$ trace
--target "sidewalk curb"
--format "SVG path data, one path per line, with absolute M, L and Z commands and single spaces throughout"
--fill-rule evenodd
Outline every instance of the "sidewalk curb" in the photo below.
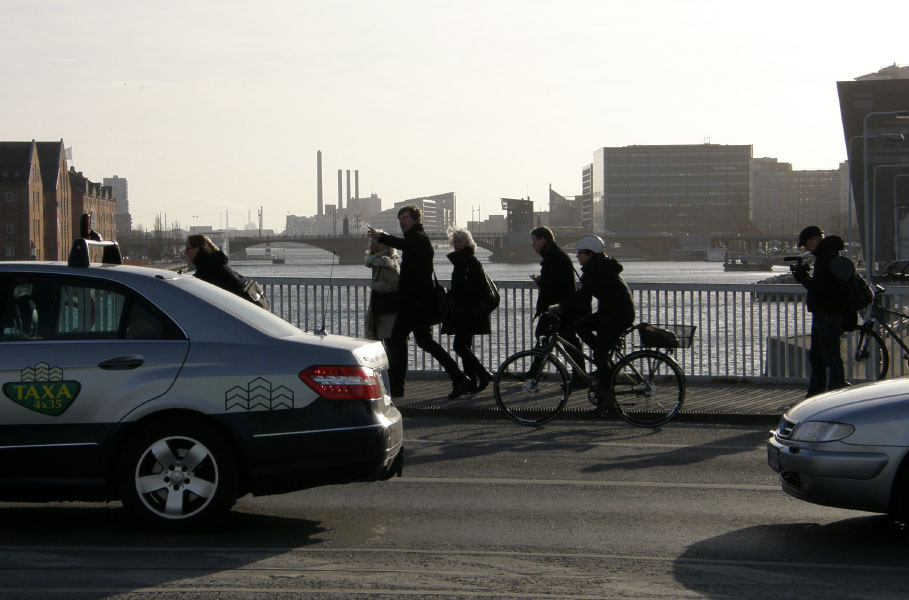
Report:
M 685 412 L 680 412 L 667 425 L 676 423 L 712 424 L 773 427 L 778 423 L 782 415 L 777 414 Z M 508 420 L 507 416 L 497 407 L 433 406 L 410 406 L 397 407 L 404 417 L 440 417 L 447 418 Z M 605 414 L 590 410 L 586 411 L 565 409 L 553 420 L 622 421 L 618 415 L 609 413 Z

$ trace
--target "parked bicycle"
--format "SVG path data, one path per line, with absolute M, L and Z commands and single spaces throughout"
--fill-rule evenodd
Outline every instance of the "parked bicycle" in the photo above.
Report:
M 875 284 L 875 295 L 870 308 L 869 316 L 859 327 L 857 331 L 859 336 L 854 357 L 853 371 L 850 381 L 871 381 L 884 379 L 892 368 L 898 367 L 899 359 L 892 360 L 882 332 L 902 349 L 901 359 L 909 363 L 909 346 L 903 341 L 909 327 L 909 315 L 883 306 L 882 301 L 886 289 Z
M 493 385 L 494 396 L 498 405 L 511 420 L 524 425 L 540 425 L 553 419 L 565 408 L 572 390 L 567 363 L 587 385 L 586 393 L 589 401 L 600 410 L 614 409 L 628 424 L 644 427 L 654 427 L 670 421 L 681 410 L 686 390 L 686 378 L 680 366 L 670 355 L 676 347 L 690 347 L 696 326 L 659 326 L 672 329 L 674 336 L 668 341 L 653 339 L 654 326 L 642 323 L 627 329 L 608 359 L 609 371 L 594 377 L 574 361 L 567 350 L 582 352 L 558 334 L 558 317 L 547 316 L 548 332 L 544 342 L 535 349 L 518 352 L 506 359 L 496 373 Z M 637 349 L 625 354 L 626 338 L 637 331 L 642 339 Z M 592 357 L 583 354 L 587 364 L 594 365 Z

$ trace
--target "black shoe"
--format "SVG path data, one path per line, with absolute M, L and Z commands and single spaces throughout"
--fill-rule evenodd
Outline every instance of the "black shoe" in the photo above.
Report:
M 390 397 L 393 398 L 400 398 L 404 396 L 404 389 L 402 388 L 393 388 L 390 392 Z
M 453 381 L 453 387 L 452 392 L 448 394 L 448 399 L 456 399 L 468 392 L 471 386 L 471 380 L 465 376 L 462 375 L 457 379 Z
M 483 371 L 478 376 L 475 381 L 474 380 L 470 389 L 470 393 L 479 393 L 483 391 L 493 379 L 493 375 L 489 372 Z

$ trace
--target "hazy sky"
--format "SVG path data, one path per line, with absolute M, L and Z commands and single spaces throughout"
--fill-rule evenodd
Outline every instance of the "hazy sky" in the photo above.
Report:
M 643 144 L 753 144 L 755 157 L 772 156 L 799 169 L 834 169 L 846 156 L 835 84 L 895 63 L 909 65 L 909 46 L 900 28 L 905 2 L 773 1 L 456 0 L 270 1 L 0 0 L 4 23 L 0 44 L 4 93 L 0 97 L 0 140 L 61 140 L 74 149 L 72 165 L 96 182 L 115 174 L 128 179 L 133 222 L 151 228 L 158 213 L 183 226 L 228 224 L 242 228 L 262 205 L 265 227 L 283 231 L 286 214 L 311 215 L 316 212 L 316 150 L 322 150 L 325 203 L 337 202 L 337 169 L 360 170 L 360 196 L 378 193 L 386 209 L 398 200 L 453 191 L 458 195 L 457 221 L 464 225 L 478 206 L 483 217 L 501 211 L 500 197 L 530 197 L 545 208 L 549 184 L 564 196 L 581 193 L 580 171 L 598 147 Z

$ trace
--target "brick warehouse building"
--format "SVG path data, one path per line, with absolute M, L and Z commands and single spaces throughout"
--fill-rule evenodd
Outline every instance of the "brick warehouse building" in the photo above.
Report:
M 73 238 L 79 232 L 79 218 L 83 212 L 94 212 L 94 228 L 106 239 L 116 239 L 115 219 L 106 215 L 114 215 L 115 205 L 109 190 L 104 190 L 68 168 L 63 140 L 56 142 L 0 142 L 0 260 L 66 260 Z

